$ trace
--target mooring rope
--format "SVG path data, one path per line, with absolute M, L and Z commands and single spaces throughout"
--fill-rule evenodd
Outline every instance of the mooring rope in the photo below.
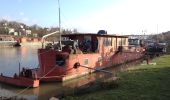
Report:
M 82 67 L 90 69 L 97 71 L 104 72 L 104 73 L 113 74 L 112 72 L 106 70 L 94 68 L 89 67 L 84 65 L 79 65 Z

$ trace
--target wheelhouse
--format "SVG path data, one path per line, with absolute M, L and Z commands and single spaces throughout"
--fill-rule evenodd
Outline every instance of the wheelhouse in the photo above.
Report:
M 125 49 L 128 45 L 128 37 L 122 36 L 109 35 L 103 34 L 104 35 L 98 34 L 65 34 L 67 35 L 62 35 L 63 39 L 62 44 L 63 42 L 63 51 L 66 51 L 66 46 L 68 49 L 68 47 L 72 48 L 73 53 L 82 53 L 84 54 L 89 53 L 93 53 L 110 52 L 117 51 L 119 47 L 124 47 Z M 66 41 L 68 42 L 66 45 Z

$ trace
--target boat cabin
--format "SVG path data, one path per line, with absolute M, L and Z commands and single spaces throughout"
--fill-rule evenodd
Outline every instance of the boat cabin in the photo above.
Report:
M 62 45 L 62 51 L 64 52 L 68 50 L 69 52 L 68 48 L 72 49 L 70 53 L 76 54 L 79 53 L 84 53 L 82 54 L 91 53 L 100 53 L 113 52 L 117 51 L 119 47 L 127 47 L 128 45 L 128 37 L 123 36 L 119 36 L 103 34 L 64 34 L 66 35 L 62 35 L 63 39 L 63 41 L 61 41 Z

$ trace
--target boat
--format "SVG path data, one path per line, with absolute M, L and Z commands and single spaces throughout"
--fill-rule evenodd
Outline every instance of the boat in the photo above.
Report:
M 35 88 L 39 86 L 39 80 L 38 79 L 34 79 L 25 77 L 17 76 L 16 73 L 14 77 L 11 77 L 3 76 L 1 73 L 0 78 L 0 82 L 3 83 L 12 85 L 20 87 L 31 87 Z
M 17 46 L 21 46 L 19 42 L 15 41 L 0 41 L 0 45 L 1 47 L 14 46 L 14 47 Z
M 46 77 L 41 80 L 48 81 L 54 80 L 63 81 L 90 73 L 94 71 L 93 69 L 102 69 L 116 65 L 122 64 L 127 62 L 136 60 L 142 58 L 144 55 L 144 51 L 142 47 L 139 47 L 131 49 L 128 46 L 128 37 L 123 36 L 119 36 L 104 34 L 100 34 L 99 31 L 98 34 L 70 34 L 62 35 L 62 36 L 65 40 L 61 41 L 62 45 L 62 51 L 58 50 L 59 47 L 55 46 L 51 48 L 43 48 L 38 50 L 38 55 L 40 67 L 40 72 L 39 72 L 41 76 L 46 75 Z M 51 71 L 50 70 L 54 68 L 54 69 L 55 70 Z
M 105 34 L 99 32 L 96 34 L 89 33 L 81 34 L 65 34 L 61 35 L 61 46 L 59 41 L 58 44 L 54 44 L 50 46 L 43 47 L 39 49 L 38 50 L 38 54 L 39 68 L 33 69 L 23 68 L 20 72 L 18 76 L 18 78 L 8 78 L 4 76 L 1 75 L 0 80 L 0 82 L 16 85 L 21 86 L 27 86 L 36 87 L 40 84 L 37 83 L 40 82 L 60 81 L 64 81 L 79 77 L 93 72 L 95 71 L 99 71 L 108 72 L 103 70 L 105 68 L 118 65 L 133 61 L 140 59 L 144 57 L 145 52 L 143 48 L 138 46 L 133 48 L 128 46 L 128 37 L 124 36 L 121 36 Z
M 19 41 L 16 40 L 12 37 L 14 36 L 6 35 L 0 35 L 0 47 L 7 47 L 12 46 L 16 47 L 21 46 Z

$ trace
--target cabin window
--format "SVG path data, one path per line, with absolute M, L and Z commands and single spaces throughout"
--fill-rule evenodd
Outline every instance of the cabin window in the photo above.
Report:
M 106 46 L 112 46 L 112 38 L 108 38 L 106 37 L 104 38 L 103 39 L 103 45 Z
M 65 64 L 65 59 L 64 58 L 60 56 L 56 56 L 56 65 L 60 66 L 64 66 Z
M 118 43 L 119 43 L 119 46 L 126 45 L 126 38 L 121 38 Z
M 118 45 L 121 46 L 122 46 L 122 38 L 119 38 L 118 41 Z
M 84 61 L 84 65 L 88 65 L 89 61 L 88 63 L 88 58 L 85 58 Z
M 122 45 L 126 45 L 126 38 L 122 38 Z
M 112 46 L 112 38 L 108 38 L 108 45 L 111 46 Z
M 130 39 L 128 40 L 129 44 L 130 45 L 139 45 L 139 40 L 137 39 Z
M 114 47 L 115 51 L 117 47 L 117 42 L 115 38 L 114 40 Z

